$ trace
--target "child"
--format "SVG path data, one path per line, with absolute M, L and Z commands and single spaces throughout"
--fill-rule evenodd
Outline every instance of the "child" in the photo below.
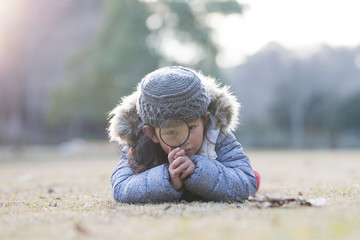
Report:
M 111 178 L 114 199 L 119 202 L 132 203 L 157 203 L 183 200 L 222 201 L 243 201 L 256 192 L 258 184 L 248 158 L 232 133 L 238 123 L 238 110 L 240 106 L 235 97 L 230 94 L 227 87 L 220 88 L 213 79 L 184 67 L 174 66 L 161 68 L 149 74 L 142 79 L 134 93 L 122 99 L 122 101 L 110 114 L 109 136 L 111 141 L 116 141 L 120 144 L 126 144 L 121 153 L 121 160 Z M 162 127 L 167 120 L 175 117 L 180 123 L 184 119 L 186 128 L 181 134 L 188 137 L 183 139 L 180 145 L 174 146 L 165 141 L 165 134 L 177 134 L 177 131 L 165 132 Z

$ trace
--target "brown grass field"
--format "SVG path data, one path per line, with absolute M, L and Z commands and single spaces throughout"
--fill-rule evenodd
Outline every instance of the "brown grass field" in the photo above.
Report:
M 55 147 L 31 147 L 24 149 L 22 154 L 14 154 L 5 147 L 0 148 L 0 239 L 359 239 L 360 233 L 360 150 L 316 151 L 246 151 L 254 168 L 260 172 L 262 179 L 259 195 L 271 194 L 278 196 L 299 197 L 307 199 L 326 198 L 326 206 L 312 207 L 289 204 L 274 208 L 260 208 L 255 204 L 247 202 L 243 203 L 172 203 L 148 205 L 132 205 L 115 203 L 112 198 L 110 176 L 119 161 L 119 154 L 108 144 L 103 144 L 90 154 L 78 152 L 68 156 L 61 156 Z

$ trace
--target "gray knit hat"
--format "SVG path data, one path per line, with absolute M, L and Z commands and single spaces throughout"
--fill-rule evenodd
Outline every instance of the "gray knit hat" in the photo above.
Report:
M 204 86 L 196 73 L 189 69 L 183 67 L 173 66 L 161 68 L 145 76 L 140 83 L 140 88 L 141 92 L 137 104 L 137 110 L 143 122 L 155 127 L 159 127 L 163 121 L 171 117 L 181 118 L 189 122 L 190 122 L 204 115 L 207 111 L 210 101 L 208 95 Z

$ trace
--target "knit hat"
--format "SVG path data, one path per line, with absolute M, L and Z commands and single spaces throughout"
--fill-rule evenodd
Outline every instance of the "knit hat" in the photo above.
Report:
M 204 86 L 196 73 L 186 68 L 175 66 L 161 68 L 145 76 L 140 83 L 140 95 L 137 104 L 137 110 L 143 122 L 154 127 L 159 127 L 163 121 L 171 117 L 181 118 L 189 122 L 190 122 L 204 115 L 207 111 L 210 101 L 208 95 Z

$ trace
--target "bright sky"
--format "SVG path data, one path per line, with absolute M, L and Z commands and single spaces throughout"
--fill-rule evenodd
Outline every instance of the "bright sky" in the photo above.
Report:
M 274 41 L 279 43 L 287 48 L 303 52 L 309 52 L 313 51 L 322 44 L 326 44 L 334 47 L 341 46 L 347 46 L 352 47 L 360 45 L 360 0 L 238 0 L 242 3 L 248 5 L 248 9 L 240 16 L 229 16 L 224 19 L 214 19 L 219 28 L 217 37 L 220 44 L 223 48 L 223 52 L 217 60 L 220 65 L 227 67 L 237 65 L 245 60 L 247 56 L 255 53 L 269 42 Z

